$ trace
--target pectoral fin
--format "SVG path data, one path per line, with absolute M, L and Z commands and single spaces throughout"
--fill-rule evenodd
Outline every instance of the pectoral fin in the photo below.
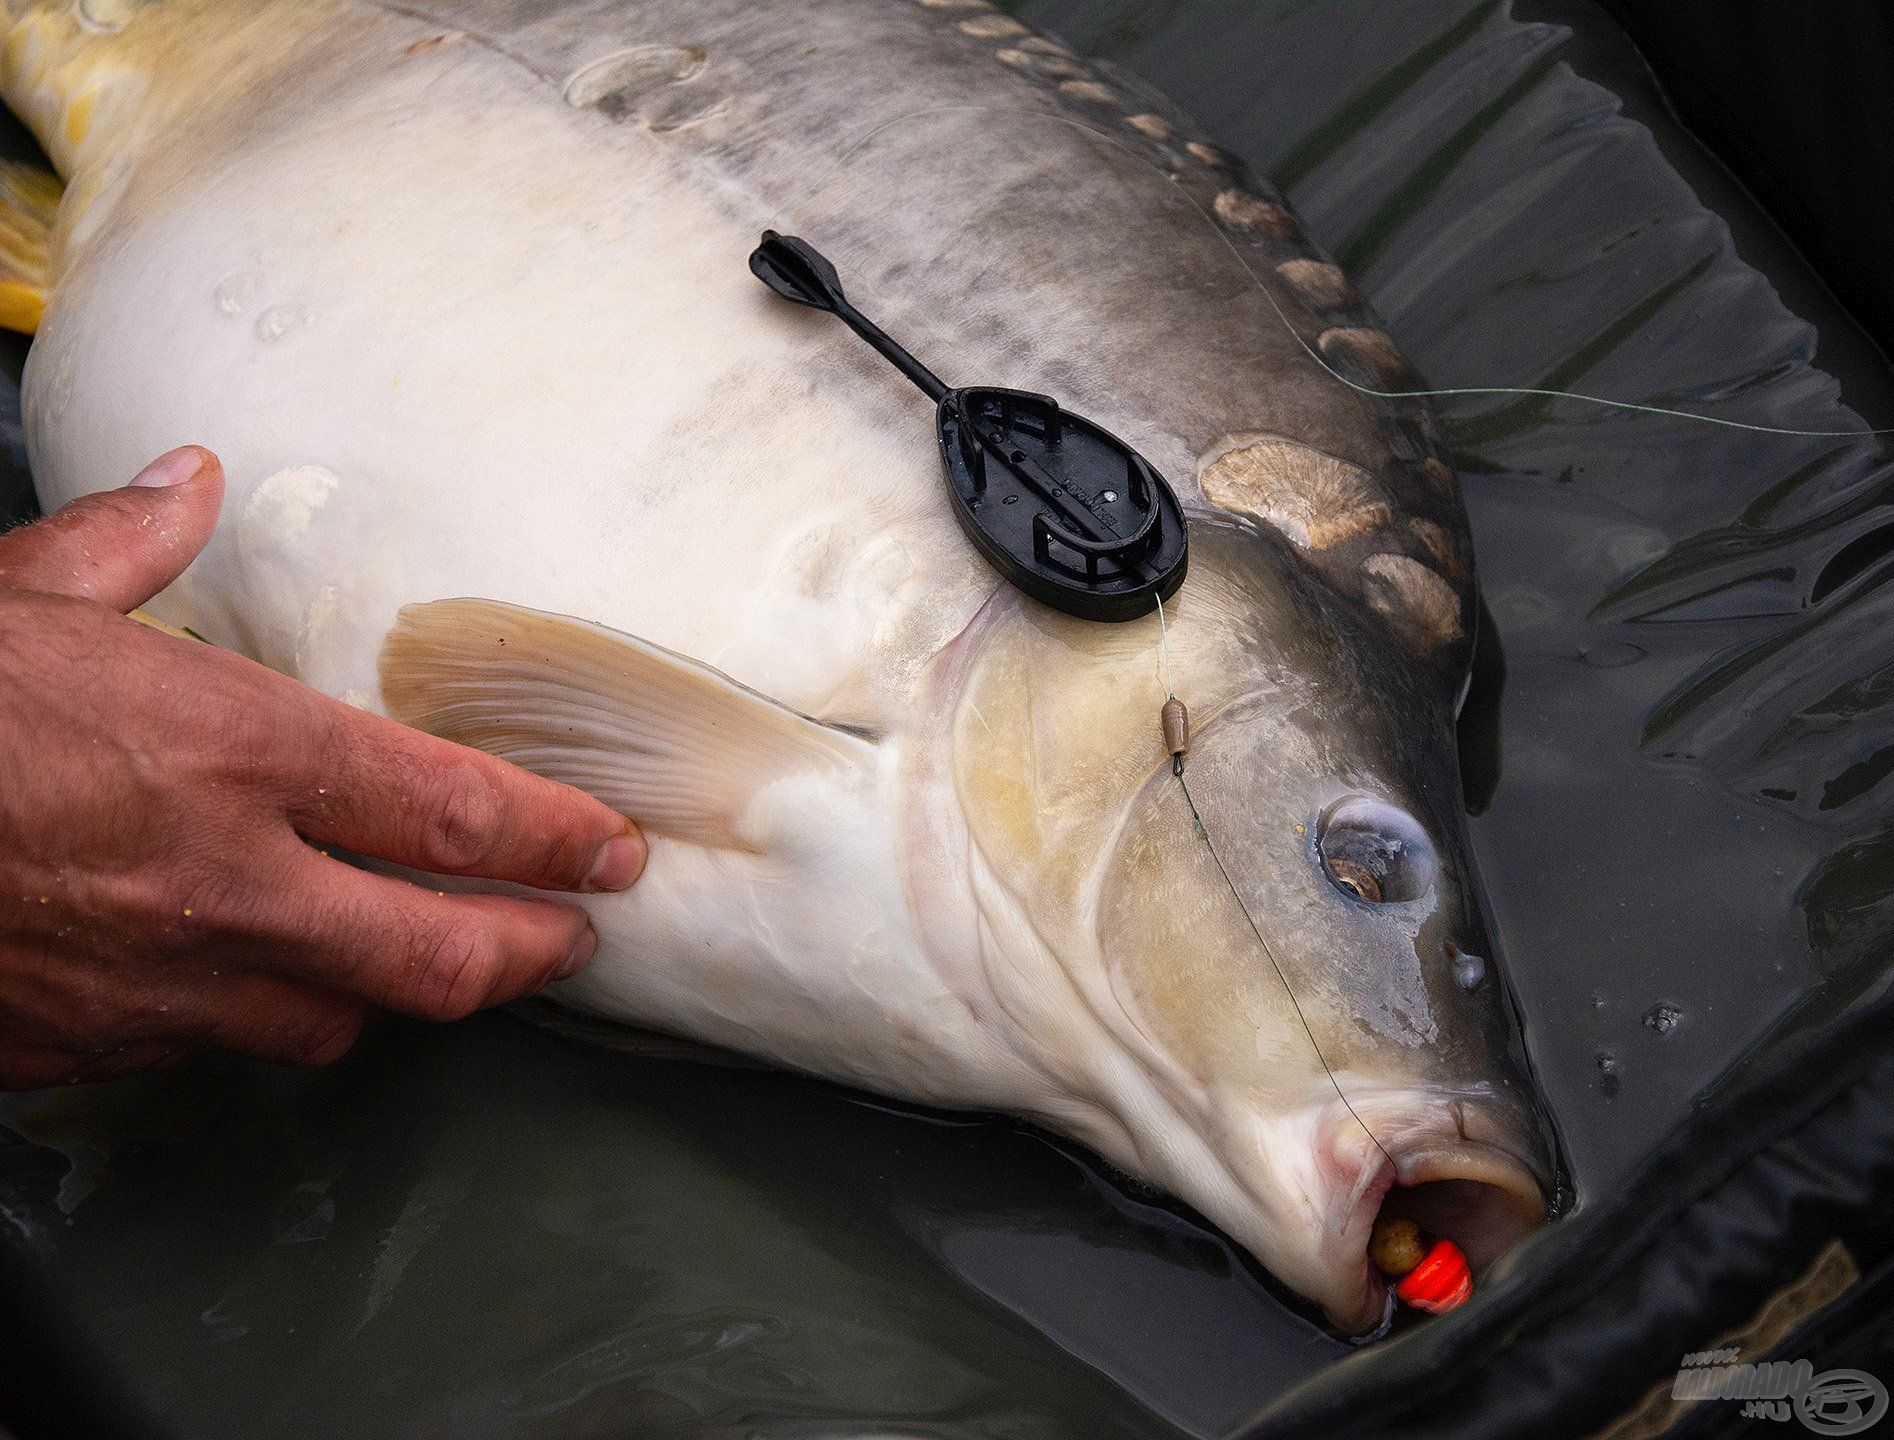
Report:
M 51 254 L 54 221 L 63 191 L 60 180 L 48 172 L 20 162 L 0 160 L 0 327 L 31 335 L 37 330 L 51 286 Z
M 390 715 L 417 728 L 500 756 L 544 776 L 585 790 L 659 834 L 707 845 L 741 848 L 740 821 L 759 789 L 793 772 L 863 770 L 873 751 L 868 742 L 794 712 L 690 658 L 591 623 L 483 599 L 453 599 L 405 607 L 385 642 L 379 666 L 383 696 Z

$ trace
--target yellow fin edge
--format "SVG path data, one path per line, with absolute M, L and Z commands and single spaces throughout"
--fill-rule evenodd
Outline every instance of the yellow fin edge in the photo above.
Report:
M 64 187 L 56 176 L 36 166 L 14 160 L 0 160 L 0 327 L 32 336 L 40 325 L 51 284 L 53 230 Z

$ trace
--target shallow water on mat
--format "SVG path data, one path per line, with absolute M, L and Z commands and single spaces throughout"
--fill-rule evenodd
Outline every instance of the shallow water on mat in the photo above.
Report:
M 221 1063 L 107 1090 L 0 1102 L 0 1214 L 56 1262 L 76 1308 L 141 1391 L 195 1435 L 1098 1436 L 1220 1431 L 1342 1351 L 1203 1228 L 1069 1149 L 1008 1123 L 917 1115 L 778 1073 L 586 1048 L 499 1016 L 444 1030 L 390 1023 L 333 1072 L 301 1076 Z M 1835 1011 L 1877 984 L 1894 935 L 1894 659 L 1894 518 L 1883 442 L 1768 437 L 1543 400 L 1477 399 L 1443 407 L 1472 512 L 1488 627 L 1462 729 L 1475 841 L 1542 1080 L 1565 1135 L 1580 1204 L 1611 1189 L 1774 1024 Z M 1767 225 L 1655 108 L 1635 59 L 1587 8 L 1414 0 L 1394 28 L 1374 0 L 1029 0 L 1012 9 L 1151 80 L 1284 189 L 1433 385 L 1549 385 L 1804 429 L 1894 423 L 1888 374 Z

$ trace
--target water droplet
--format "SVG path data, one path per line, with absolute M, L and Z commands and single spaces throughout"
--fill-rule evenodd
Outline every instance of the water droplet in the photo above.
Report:
M 1659 1003 L 1651 1008 L 1643 1017 L 1643 1023 L 1661 1035 L 1670 1033 L 1683 1017 L 1682 1009 L 1670 1003 Z
M 1453 959 L 1453 971 L 1455 982 L 1464 990 L 1473 991 L 1483 983 L 1487 974 L 1487 961 L 1480 956 L 1462 952 Z
M 221 314 L 233 317 L 246 313 L 257 305 L 261 285 L 261 275 L 253 269 L 245 269 L 233 273 L 220 282 L 215 291 L 215 303 Z
M 1112 490 L 1103 491 L 1102 499 L 1108 503 L 1116 501 L 1118 497 L 1116 492 Z
M 1620 1068 L 1616 1057 L 1609 1052 L 1599 1052 L 1596 1058 L 1596 1066 L 1600 1076 L 1599 1085 L 1601 1093 L 1607 1096 L 1615 1095 L 1619 1089 L 1620 1079 Z
M 289 331 L 305 323 L 308 318 L 307 312 L 296 306 L 274 306 L 264 312 L 258 319 L 254 328 L 255 335 L 260 340 L 266 342 L 277 340 Z

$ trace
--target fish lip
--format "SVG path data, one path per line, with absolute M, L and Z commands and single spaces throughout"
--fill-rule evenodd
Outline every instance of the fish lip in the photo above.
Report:
M 1361 1172 L 1337 1238 L 1342 1255 L 1351 1258 L 1357 1270 L 1356 1304 L 1345 1313 L 1338 1313 L 1334 1307 L 1326 1307 L 1330 1321 L 1349 1334 L 1367 1339 L 1380 1332 L 1392 1318 L 1395 1304 L 1391 1286 L 1367 1259 L 1367 1247 L 1374 1223 L 1386 1198 L 1399 1179 L 1397 1163 L 1377 1146 L 1377 1151 Z
M 1383 1333 L 1394 1312 L 1393 1286 L 1368 1260 L 1367 1251 L 1374 1224 L 1396 1193 L 1440 1182 L 1466 1182 L 1479 1187 L 1460 1234 L 1449 1224 L 1440 1228 L 1463 1249 L 1476 1273 L 1542 1223 L 1548 1210 L 1544 1187 L 1534 1163 L 1507 1146 L 1454 1133 L 1418 1136 L 1385 1152 L 1378 1145 L 1361 1169 L 1335 1238 L 1344 1269 L 1352 1271 L 1354 1284 L 1344 1289 L 1345 1305 L 1327 1307 L 1330 1321 L 1350 1334 L 1366 1340 Z

